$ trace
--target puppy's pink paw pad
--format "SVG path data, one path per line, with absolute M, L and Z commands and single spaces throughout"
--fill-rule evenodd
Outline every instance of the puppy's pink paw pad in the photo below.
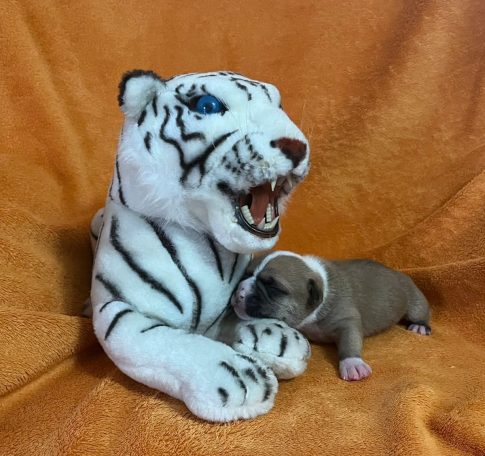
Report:
M 339 365 L 339 369 L 341 378 L 347 381 L 356 381 L 361 380 L 371 375 L 372 371 L 371 367 L 360 358 L 358 357 L 349 357 L 351 358 L 346 358 L 340 361 Z
M 419 324 L 410 324 L 407 329 L 410 331 L 420 335 L 429 335 L 431 334 L 431 330 L 428 326 Z

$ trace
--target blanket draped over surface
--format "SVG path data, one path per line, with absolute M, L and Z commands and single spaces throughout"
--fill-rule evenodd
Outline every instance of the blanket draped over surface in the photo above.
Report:
M 485 27 L 485 4 L 482 0 L 336 1 L 234 2 L 219 0 L 147 2 L 21 2 L 6 0 L 0 6 L 0 321 L 0 453 L 5 455 L 128 454 L 244 455 L 318 454 L 485 454 Z M 284 108 L 310 138 L 313 165 L 308 178 L 297 190 L 282 221 L 283 235 L 277 247 L 334 258 L 371 257 L 410 274 L 431 302 L 433 335 L 428 338 L 416 337 L 400 326 L 367 340 L 364 355 L 375 371 L 369 380 L 350 384 L 337 378 L 335 347 L 315 346 L 306 374 L 281 384 L 273 411 L 257 419 L 221 425 L 198 421 L 180 402 L 129 379 L 112 364 L 94 338 L 91 321 L 79 316 L 89 292 L 92 257 L 89 244 L 89 220 L 106 198 L 121 120 L 115 97 L 121 73 L 132 68 L 152 68 L 163 76 L 187 72 L 226 69 L 276 84 L 281 89 Z

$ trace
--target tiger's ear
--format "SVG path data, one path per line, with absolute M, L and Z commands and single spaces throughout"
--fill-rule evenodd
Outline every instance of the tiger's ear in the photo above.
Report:
M 137 70 L 133 70 L 124 74 L 119 85 L 119 90 L 118 101 L 122 111 L 128 118 L 137 118 L 145 107 L 155 96 L 158 91 L 164 87 L 165 83 L 157 74 L 151 71 Z

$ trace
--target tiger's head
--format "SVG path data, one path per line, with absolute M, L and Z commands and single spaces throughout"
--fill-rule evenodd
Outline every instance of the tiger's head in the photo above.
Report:
M 163 80 L 153 72 L 136 70 L 125 74 L 120 84 L 119 102 L 125 118 L 120 140 L 114 179 L 110 193 L 111 198 L 144 215 L 162 223 L 173 222 L 207 233 L 230 251 L 248 253 L 271 248 L 277 240 L 280 232 L 279 217 L 292 190 L 307 174 L 309 167 L 309 144 L 303 134 L 282 110 L 279 91 L 272 85 L 252 80 L 233 72 L 217 72 L 186 74 Z

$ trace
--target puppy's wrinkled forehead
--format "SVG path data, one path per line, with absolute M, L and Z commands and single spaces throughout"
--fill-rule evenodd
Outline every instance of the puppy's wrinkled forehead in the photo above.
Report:
M 257 267 L 254 273 L 256 277 L 275 278 L 289 285 L 293 290 L 301 287 L 305 288 L 307 278 L 313 278 L 316 274 L 304 261 L 302 258 L 296 255 L 282 254 L 273 256 L 271 254 L 264 258 Z

